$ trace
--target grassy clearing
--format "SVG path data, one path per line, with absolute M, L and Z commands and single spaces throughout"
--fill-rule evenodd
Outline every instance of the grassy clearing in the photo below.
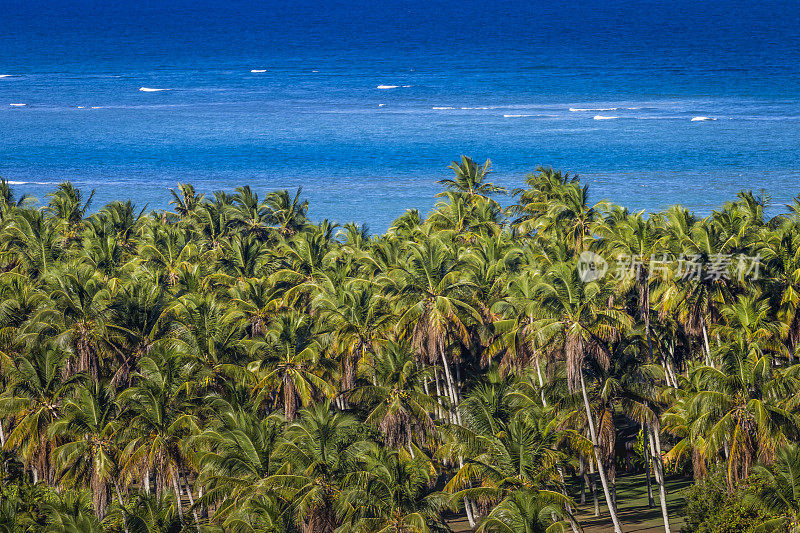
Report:
M 657 495 L 657 487 L 653 481 L 655 496 L 655 507 L 648 508 L 645 474 L 617 476 L 617 496 L 619 516 L 625 533 L 664 531 Z M 597 493 L 601 503 L 601 517 L 594 517 L 591 496 L 587 493 L 587 503 L 578 510 L 578 518 L 586 533 L 602 533 L 613 531 L 612 523 L 607 513 L 602 491 Z M 667 478 L 668 504 L 672 532 L 679 532 L 683 524 L 682 509 L 685 502 L 681 495 L 682 490 L 691 485 L 691 478 Z M 471 530 L 465 516 L 449 522 L 450 527 L 457 532 L 467 532 Z M 578 501 L 578 490 L 576 486 L 570 493 Z

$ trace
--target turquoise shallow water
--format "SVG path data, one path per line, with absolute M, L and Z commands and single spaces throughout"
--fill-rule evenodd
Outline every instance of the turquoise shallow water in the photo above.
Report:
M 494 181 L 513 187 L 536 165 L 551 165 L 583 175 L 595 195 L 638 209 L 656 210 L 677 202 L 706 213 L 743 188 L 768 190 L 778 209 L 800 191 L 800 10 L 791 2 L 696 4 L 692 2 L 506 2 L 491 6 L 478 2 L 386 2 L 379 7 L 365 2 L 172 2 L 168 7 L 154 3 L 5 0 L 0 33 L 0 174 L 40 199 L 64 178 L 97 190 L 97 203 L 124 196 L 156 209 L 168 206 L 168 188 L 189 180 L 205 192 L 248 183 L 260 191 L 303 185 L 314 219 L 355 220 L 381 230 L 408 207 L 429 210 L 448 162 L 462 153 L 495 161 Z

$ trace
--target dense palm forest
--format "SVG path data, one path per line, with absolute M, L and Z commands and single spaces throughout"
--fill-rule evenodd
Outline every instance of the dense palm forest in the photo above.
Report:
M 489 182 L 489 166 L 465 158 L 452 164 L 435 209 L 424 219 L 413 209 L 397 219 L 384 235 L 370 235 L 365 227 L 310 222 L 300 191 L 259 194 L 247 187 L 206 196 L 183 184 L 172 191 L 172 212 L 149 212 L 122 200 L 90 211 L 91 195 L 65 182 L 37 206 L 0 182 L 0 438 L 3 450 L 0 531 L 117 532 L 217 531 L 232 532 L 444 532 L 458 515 L 483 532 L 581 531 L 579 512 L 609 516 L 616 531 L 629 530 L 617 514 L 616 478 L 629 472 L 644 473 L 653 507 L 662 511 L 665 531 L 681 510 L 667 508 L 667 476 L 687 476 L 717 491 L 716 508 L 732 502 L 751 519 L 747 526 L 768 531 L 797 531 L 800 512 L 800 460 L 797 447 L 800 370 L 794 354 L 800 335 L 800 202 L 784 208 L 785 214 L 766 218 L 767 199 L 745 192 L 704 219 L 678 206 L 649 216 L 590 198 L 588 187 L 567 174 L 542 167 L 525 178 L 523 189 L 508 191 Z M 692 531 L 726 531 L 695 520 Z

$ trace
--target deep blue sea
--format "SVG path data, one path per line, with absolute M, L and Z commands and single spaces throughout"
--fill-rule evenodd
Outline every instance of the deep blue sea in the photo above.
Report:
M 494 161 L 493 181 L 513 188 L 539 164 L 578 173 L 590 184 L 592 194 L 636 209 L 657 210 L 678 202 L 706 214 L 742 189 L 766 189 L 778 210 L 800 192 L 800 5 L 795 1 L 486 1 L 211 1 L 207 0 L 133 1 L 0 0 L 0 174 L 43 201 L 58 182 L 68 179 L 87 189 L 97 188 L 95 208 L 114 198 L 129 198 L 151 208 L 168 208 L 168 188 L 189 181 L 205 192 L 249 184 L 259 191 L 303 186 L 314 219 L 366 222 L 379 232 L 407 208 L 430 209 L 450 161 L 462 154 Z

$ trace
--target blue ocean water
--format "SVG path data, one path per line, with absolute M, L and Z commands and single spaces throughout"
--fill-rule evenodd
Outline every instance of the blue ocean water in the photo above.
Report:
M 463 153 L 494 161 L 493 181 L 512 187 L 539 164 L 579 173 L 591 186 L 594 199 L 607 198 L 635 209 L 657 210 L 677 202 L 706 214 L 742 189 L 767 189 L 777 209 L 800 192 L 800 8 L 795 1 L 543 1 L 329 1 L 173 1 L 0 0 L 0 175 L 17 183 L 16 189 L 42 198 L 65 178 L 97 193 L 95 206 L 123 196 L 151 208 L 167 208 L 168 188 L 187 181 L 206 192 L 249 184 L 259 191 L 303 186 L 314 219 L 367 222 L 379 232 L 407 208 L 431 209 L 448 163 Z

